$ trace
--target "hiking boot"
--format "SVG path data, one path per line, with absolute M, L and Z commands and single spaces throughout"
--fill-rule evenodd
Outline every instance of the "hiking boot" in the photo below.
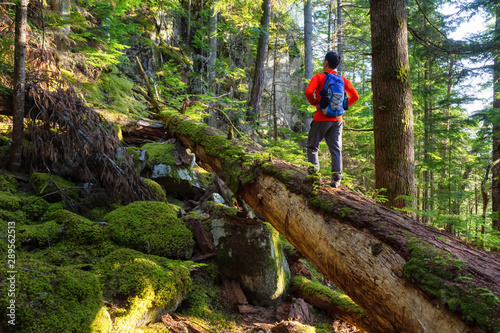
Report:
M 318 175 L 318 169 L 315 167 L 311 166 L 310 168 L 309 166 L 307 170 L 309 175 L 314 175 L 314 176 Z
M 337 188 L 340 187 L 342 176 L 342 174 L 337 173 L 332 175 L 331 187 Z
M 339 180 L 332 180 L 331 185 L 330 183 L 331 187 L 336 188 L 340 187 L 341 181 L 341 179 L 337 179 Z

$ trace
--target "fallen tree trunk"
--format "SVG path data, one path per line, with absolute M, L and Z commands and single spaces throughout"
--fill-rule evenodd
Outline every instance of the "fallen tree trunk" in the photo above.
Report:
M 472 247 L 457 238 L 426 225 L 421 224 L 400 213 L 383 207 L 369 199 L 343 188 L 334 189 L 322 183 L 319 189 L 314 189 L 304 170 L 281 161 L 271 159 L 264 153 L 245 146 L 242 142 L 228 140 L 224 134 L 181 115 L 169 114 L 164 116 L 168 131 L 193 152 L 201 165 L 224 179 L 239 196 L 278 230 L 329 279 L 345 292 L 359 305 L 374 324 L 369 332 L 451 332 L 498 332 L 500 328 L 500 260 L 498 256 Z

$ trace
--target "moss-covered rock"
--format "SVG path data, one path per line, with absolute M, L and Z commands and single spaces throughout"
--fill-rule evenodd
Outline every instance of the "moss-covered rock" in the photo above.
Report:
M 22 199 L 17 196 L 13 194 L 8 192 L 0 191 L 0 209 L 8 210 L 9 211 L 13 211 L 21 209 L 21 205 Z
M 97 272 L 101 280 L 105 299 L 113 304 L 109 312 L 113 321 L 113 331 L 124 332 L 145 325 L 150 322 L 158 322 L 163 314 L 174 311 L 182 301 L 191 284 L 190 274 L 193 263 L 172 260 L 152 255 L 147 255 L 131 249 L 120 249 L 106 256 L 97 266 Z
M 290 270 L 280 242 L 279 233 L 269 224 L 236 226 L 226 217 L 211 220 L 211 231 L 216 248 L 217 260 L 222 274 L 228 279 L 240 282 L 245 294 L 250 302 L 257 302 L 265 305 L 269 305 L 277 303 L 287 287 L 290 280 Z
M 50 205 L 47 201 L 42 198 L 34 196 L 28 196 L 22 198 L 22 210 L 26 215 L 29 220 L 35 222 L 39 221 L 42 217 L 49 209 Z
M 13 177 L 9 175 L 0 175 L 0 190 L 3 191 L 12 193 L 16 191 L 18 186 L 17 180 Z
M 140 202 L 138 201 L 119 208 L 105 215 L 103 219 L 109 224 L 109 233 L 112 240 L 116 243 L 120 245 L 147 253 L 154 254 L 171 258 L 188 259 L 191 257 L 194 244 L 192 232 L 188 229 L 183 221 L 177 218 L 177 215 L 167 203 L 146 201 Z
M 152 180 L 147 178 L 143 178 L 143 181 L 145 185 L 151 189 L 156 196 L 157 200 L 161 202 L 165 202 L 167 201 L 165 192 L 161 186 L 161 185 L 156 182 Z
M 91 273 L 72 268 L 58 267 L 35 260 L 23 259 L 16 260 L 17 268 L 17 274 L 9 273 L 5 270 L 0 270 L 0 280 L 4 282 L 3 290 L 9 290 L 10 282 L 15 278 L 16 293 L 15 298 L 16 302 L 15 327 L 17 332 L 106 332 L 98 328 L 104 323 L 95 323 L 96 316 L 101 310 L 103 298 L 99 281 L 96 275 Z M 1 326 L 4 332 L 11 330 L 13 326 L 8 326 L 7 317 L 8 306 L 11 298 L 7 292 L 3 292 L 0 297 Z
M 62 241 L 67 241 L 75 245 L 96 244 L 104 241 L 108 237 L 103 228 L 98 225 L 93 225 L 93 222 L 83 217 L 63 209 L 51 211 L 44 215 L 45 222 L 37 225 L 26 225 L 19 227 L 17 239 L 23 247 L 31 249 L 48 247 Z
M 192 283 L 191 287 L 179 309 L 182 314 L 190 318 L 195 318 L 197 324 L 206 329 L 206 332 L 233 332 L 240 331 L 234 327 L 235 316 L 231 309 L 231 305 L 227 303 L 219 286 L 216 282 L 219 278 L 218 269 L 217 264 L 211 263 L 196 270 L 192 275 Z
M 198 199 L 204 192 L 204 184 L 198 179 L 197 174 L 193 169 L 195 165 L 194 161 L 190 164 L 185 164 L 177 165 L 174 156 L 174 150 L 184 149 L 164 141 L 161 143 L 148 143 L 140 148 L 147 152 L 146 166 L 144 174 L 164 187 L 166 192 L 191 199 Z M 208 180 L 211 176 L 204 176 L 204 180 Z
M 47 201 L 52 202 L 60 201 L 66 198 L 69 198 L 73 200 L 78 200 L 80 196 L 79 190 L 75 184 L 62 178 L 58 176 L 45 173 L 33 173 L 30 178 L 30 182 L 34 189 L 36 195 L 40 196 L 49 195 L 44 197 Z
M 58 266 L 69 266 L 78 267 L 85 270 L 92 270 L 94 265 L 98 263 L 106 256 L 121 247 L 108 240 L 100 243 L 92 244 L 80 245 L 65 241 L 61 241 L 49 247 L 39 249 L 29 252 L 29 257 Z

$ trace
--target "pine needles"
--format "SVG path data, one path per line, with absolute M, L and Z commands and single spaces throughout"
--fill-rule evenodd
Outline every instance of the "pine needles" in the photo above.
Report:
M 124 202 L 129 202 L 137 200 L 154 200 L 154 195 L 151 190 L 145 187 L 135 169 L 132 158 L 126 153 L 120 154 L 119 142 L 115 128 L 97 113 L 87 106 L 77 97 L 76 93 L 69 83 L 60 75 L 50 70 L 29 75 L 27 82 L 27 101 L 31 106 L 26 116 L 26 124 L 30 139 L 25 145 L 23 152 L 25 160 L 33 171 L 40 171 L 53 173 L 63 177 L 69 177 L 76 181 L 90 183 L 90 188 L 96 191 L 104 191 L 106 197 L 111 199 L 116 198 Z

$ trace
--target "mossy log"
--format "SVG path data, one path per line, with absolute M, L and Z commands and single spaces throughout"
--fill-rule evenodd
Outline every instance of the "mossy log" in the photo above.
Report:
M 329 279 L 345 292 L 363 311 L 373 324 L 369 332 L 454 332 L 500 332 L 500 259 L 498 255 L 477 249 L 456 238 L 429 226 L 421 224 L 401 213 L 384 207 L 343 187 L 334 190 L 323 181 L 318 188 L 307 177 L 305 170 L 275 159 L 236 140 L 228 140 L 226 135 L 174 113 L 163 115 L 169 134 L 174 136 L 195 154 L 199 163 L 225 180 L 240 197 L 278 230 Z

